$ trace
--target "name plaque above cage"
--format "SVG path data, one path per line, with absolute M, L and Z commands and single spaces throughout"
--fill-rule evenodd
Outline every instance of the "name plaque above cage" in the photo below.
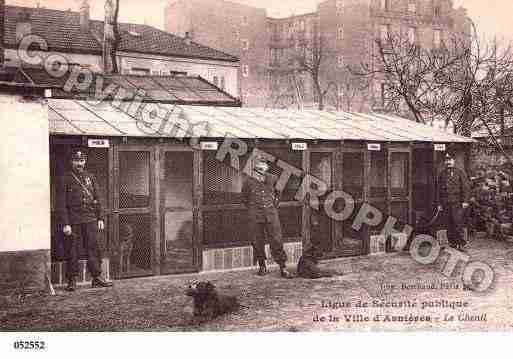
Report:
M 109 140 L 107 139 L 88 139 L 88 147 L 91 148 L 109 148 L 110 146 Z
M 208 150 L 212 151 L 214 150 L 218 150 L 218 143 L 215 141 L 204 141 L 200 142 L 200 149 L 203 150 Z
M 377 143 L 368 143 L 367 145 L 367 149 L 370 151 L 381 151 L 381 144 Z
M 444 144 L 434 144 L 434 150 L 437 151 L 445 151 L 446 149 L 446 145 Z
M 307 143 L 303 142 L 292 142 L 291 145 L 292 150 L 295 151 L 304 151 L 308 149 Z

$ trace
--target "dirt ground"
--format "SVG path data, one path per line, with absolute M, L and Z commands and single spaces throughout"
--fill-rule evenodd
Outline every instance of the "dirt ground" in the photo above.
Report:
M 513 244 L 483 239 L 471 244 L 468 251 L 470 258 L 488 263 L 494 270 L 495 280 L 491 289 L 482 293 L 463 289 L 461 278 L 462 266 L 458 266 L 453 277 L 447 277 L 440 273 L 448 257 L 443 255 L 433 264 L 425 265 L 415 262 L 407 252 L 378 256 L 343 259 L 321 264 L 323 268 L 333 269 L 343 274 L 334 277 L 312 280 L 296 278 L 289 280 L 281 279 L 275 269 L 266 277 L 257 277 L 254 271 L 246 271 L 178 276 L 164 276 L 116 281 L 113 288 L 104 289 L 80 288 L 75 294 L 57 290 L 56 296 L 34 295 L 23 297 L 0 297 L 0 331 L 259 331 L 408 330 L 414 329 L 431 330 L 510 330 L 513 326 L 512 282 L 513 278 Z M 223 293 L 238 295 L 243 307 L 237 312 L 219 317 L 207 323 L 195 325 L 192 320 L 192 300 L 183 293 L 190 282 L 209 279 Z

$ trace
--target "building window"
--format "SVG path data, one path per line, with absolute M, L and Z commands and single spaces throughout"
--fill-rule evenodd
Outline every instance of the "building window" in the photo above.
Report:
M 220 78 L 220 88 L 224 90 L 225 90 L 225 78 L 226 77 L 222 76 Z
M 249 50 L 249 40 L 247 39 L 243 39 L 241 40 L 242 44 L 242 49 L 245 51 Z
M 293 39 L 295 30 L 294 27 L 294 23 L 292 22 L 290 22 L 288 26 L 288 37 L 289 39 Z
M 339 28 L 338 26 L 337 35 L 337 39 L 339 40 L 343 40 L 344 36 L 344 29 L 341 25 Z
M 305 45 L 302 45 L 299 47 L 298 54 L 301 58 L 302 59 L 306 59 L 307 53 L 307 49 Z
M 217 87 L 219 87 L 219 81 L 218 76 L 213 76 L 213 84 Z
M 299 31 L 303 32 L 304 30 L 305 32 L 305 20 L 300 20 L 299 23 Z
M 385 24 L 380 26 L 380 38 L 382 42 L 387 42 L 389 41 L 390 31 L 390 26 L 389 24 Z
M 243 16 L 242 18 L 242 22 L 241 20 L 243 26 L 247 26 L 248 24 L 248 18 L 247 16 Z
M 411 44 L 409 45 L 414 45 L 416 42 L 416 28 L 414 27 L 409 27 L 408 30 L 408 42 Z
M 140 68 L 132 67 L 130 73 L 133 75 L 149 75 L 150 73 L 150 69 L 144 68 Z
M 383 60 L 385 68 L 386 69 L 387 69 L 391 66 L 392 66 L 393 57 L 391 53 L 383 53 Z
M 244 77 L 248 77 L 249 75 L 249 65 L 242 65 L 242 76 Z
M 378 105 L 383 108 L 386 106 L 387 96 L 387 86 L 385 82 L 380 82 L 382 83 L 376 83 L 375 92 L 376 90 L 376 100 L 378 101 Z
M 416 13 L 416 4 L 415 0 L 410 0 L 408 4 L 408 12 L 411 13 Z
M 337 0 L 336 3 L 336 12 L 338 15 L 342 14 L 344 9 L 343 10 L 344 6 L 344 1 L 342 0 Z
M 340 68 L 344 67 L 344 57 L 343 55 L 339 55 L 337 58 L 337 66 Z
M 433 35 L 433 44 L 435 48 L 439 48 L 441 43 L 441 31 L 437 29 L 435 29 Z
M 344 89 L 343 85 L 339 85 L 338 88 L 338 92 L 337 90 L 338 96 L 339 98 L 343 98 L 344 96 Z
M 381 9 L 384 10 L 389 10 L 390 8 L 390 0 L 381 0 Z
M 441 9 L 440 5 L 436 5 L 434 8 L 434 11 L 433 12 L 435 17 L 439 17 L 441 14 Z

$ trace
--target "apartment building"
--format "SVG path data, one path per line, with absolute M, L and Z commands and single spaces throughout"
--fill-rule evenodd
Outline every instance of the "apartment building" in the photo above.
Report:
M 171 33 L 183 37 L 187 36 L 197 43 L 205 45 L 233 55 L 240 59 L 240 68 L 238 73 L 242 103 L 258 106 L 266 105 L 262 100 L 267 97 L 269 52 L 269 37 L 266 24 L 267 19 L 266 10 L 221 0 L 178 0 L 170 3 L 165 10 L 165 30 Z M 216 83 L 215 77 L 212 81 Z
M 314 39 L 318 32 L 318 16 L 316 12 L 283 18 L 267 18 L 267 28 L 270 35 L 269 48 L 269 98 L 268 102 L 270 107 L 293 107 L 304 108 L 304 105 L 315 102 L 313 82 L 310 73 L 302 71 L 302 64 L 299 60 L 300 56 L 310 54 L 313 49 Z
M 386 41 L 389 35 L 397 37 L 423 48 L 436 48 L 453 36 L 464 36 L 470 33 L 470 23 L 464 8 L 454 9 L 453 0 L 327 0 L 318 5 L 319 22 L 319 32 L 325 39 L 325 53 L 332 55 L 333 61 L 329 75 L 330 80 L 335 82 L 336 96 L 337 100 L 331 103 L 344 110 L 359 111 L 382 108 L 386 99 L 386 83 L 378 77 L 371 83 L 363 83 L 353 80 L 348 72 L 348 68 L 356 69 L 363 64 L 376 67 L 376 57 L 371 55 L 376 51 L 376 39 L 380 38 Z M 361 92 L 362 96 L 354 96 L 357 91 Z
M 194 34 L 195 41 L 238 56 L 241 61 L 239 76 L 243 103 L 248 106 L 293 107 L 309 108 L 317 106 L 319 100 L 311 74 L 302 70 L 297 61 L 298 54 L 322 53 L 322 62 L 319 73 L 320 90 L 325 92 L 325 107 L 349 111 L 363 111 L 382 107 L 385 96 L 385 86 L 379 79 L 371 83 L 366 83 L 351 76 L 349 69 L 371 61 L 376 37 L 386 37 L 388 33 L 401 33 L 412 42 L 424 47 L 435 47 L 454 34 L 469 34 L 471 25 L 464 8 L 454 8 L 453 0 L 327 0 L 319 3 L 315 12 L 283 18 L 268 18 L 265 10 L 222 0 L 177 0 L 171 2 L 165 10 L 165 27 L 167 31 L 183 36 L 187 33 Z

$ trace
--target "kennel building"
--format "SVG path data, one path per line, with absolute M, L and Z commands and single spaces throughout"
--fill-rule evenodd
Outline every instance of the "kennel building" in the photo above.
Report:
M 436 175 L 448 145 L 457 155 L 457 165 L 466 168 L 468 164 L 471 140 L 401 118 L 387 115 L 316 111 L 270 110 L 234 107 L 195 106 L 164 104 L 159 105 L 192 124 L 208 124 L 209 133 L 196 139 L 196 146 L 191 147 L 187 135 L 165 132 L 149 135 L 138 128 L 135 119 L 107 103 L 95 107 L 84 101 L 64 99 L 49 99 L 50 167 L 52 210 L 54 206 L 56 184 L 65 169 L 67 152 L 71 146 L 89 145 L 88 168 L 99 179 L 108 230 L 104 234 L 110 275 L 114 278 L 220 270 L 230 270 L 253 266 L 252 249 L 246 234 L 247 212 L 241 200 L 242 171 L 253 149 L 259 149 L 325 182 L 331 190 L 342 190 L 352 195 L 356 202 L 352 217 L 342 222 L 333 221 L 321 211 L 315 217 L 325 258 L 364 255 L 369 253 L 369 235 L 380 230 L 383 225 L 356 231 L 351 226 L 359 207 L 365 202 L 399 219 L 396 229 L 415 221 L 419 215 L 432 213 Z M 299 259 L 303 242 L 311 235 L 313 210 L 303 201 L 294 198 L 301 185 L 301 176 L 292 176 L 286 184 L 279 209 L 286 249 L 291 265 Z M 247 153 L 237 158 L 226 157 L 223 163 L 215 157 L 227 139 L 241 139 L 248 147 Z M 62 238 L 52 225 L 53 281 L 62 280 Z M 271 171 L 280 176 L 281 168 L 273 165 Z M 326 196 L 320 198 L 321 205 Z
M 58 182 L 69 164 L 68 152 L 74 146 L 88 147 L 88 169 L 99 179 L 102 201 L 106 211 L 105 252 L 105 272 L 113 278 L 246 268 L 253 266 L 252 249 L 246 235 L 246 210 L 241 201 L 242 172 L 250 153 L 255 148 L 272 154 L 282 161 L 322 180 L 333 190 L 342 190 L 352 195 L 356 202 L 354 215 L 344 222 L 336 222 L 294 198 L 303 178 L 292 176 L 284 189 L 279 210 L 290 263 L 296 262 L 301 253 L 302 243 L 312 237 L 313 217 L 318 225 L 314 235 L 319 238 L 326 258 L 369 254 L 369 238 L 380 226 L 354 231 L 350 225 L 362 203 L 368 203 L 400 219 L 397 228 L 432 210 L 436 175 L 447 147 L 456 152 L 458 166 L 467 167 L 472 140 L 451 134 L 395 116 L 321 111 L 301 111 L 242 108 L 239 101 L 200 78 L 149 78 L 134 76 L 119 76 L 106 79 L 129 87 L 147 90 L 156 105 L 172 114 L 172 119 L 200 126 L 208 125 L 209 131 L 196 139 L 197 146 L 191 147 L 186 132 L 165 129 L 158 134 L 140 130 L 135 116 L 125 109 L 118 109 L 111 98 L 98 103 L 88 101 L 94 94 L 62 93 L 62 83 L 54 83 L 39 72 L 25 70 L 32 82 L 10 80 L 0 84 L 0 101 L 3 129 L 0 136 L 2 186 L 1 190 L 2 230 L 3 236 L 0 242 L 0 287 L 4 289 L 40 287 L 47 276 L 56 284 L 63 283 L 64 273 L 62 236 L 55 222 L 55 201 Z M 227 138 L 239 139 L 248 146 L 247 154 L 234 160 L 218 161 L 215 156 Z M 272 170 L 279 176 L 281 168 L 273 166 Z M 84 265 L 82 281 L 88 280 Z

